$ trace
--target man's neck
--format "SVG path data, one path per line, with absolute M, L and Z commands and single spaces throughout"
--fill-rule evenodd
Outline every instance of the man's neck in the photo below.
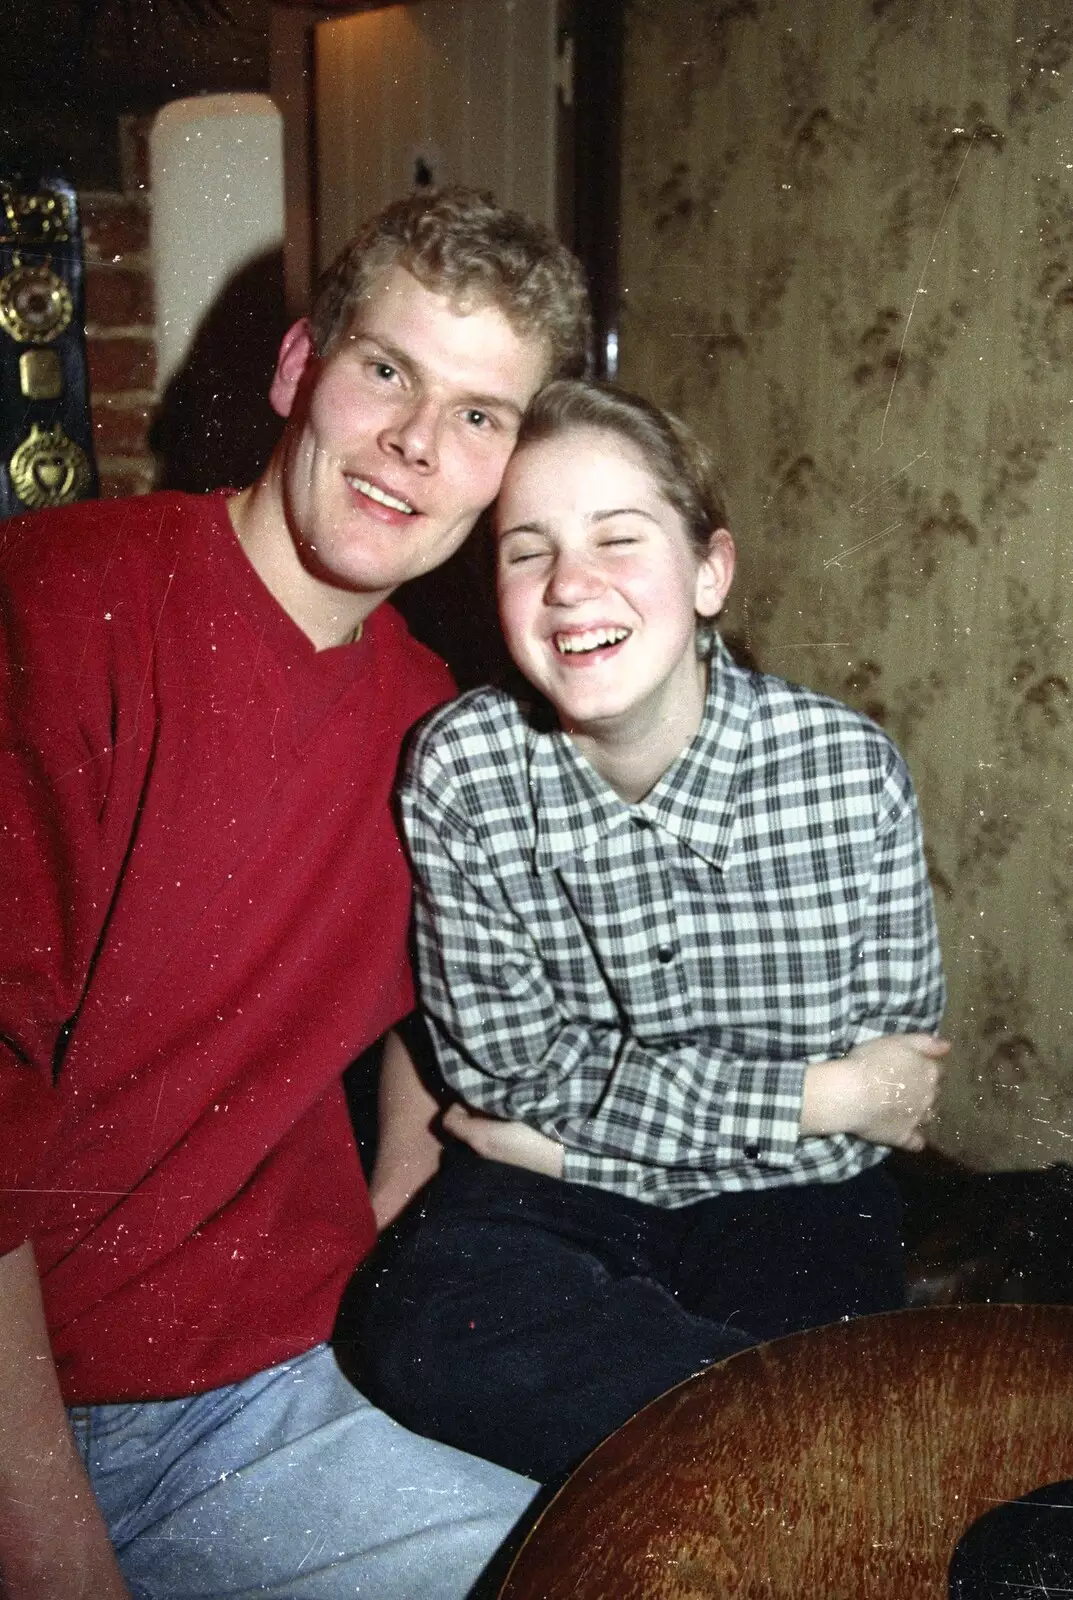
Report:
M 262 478 L 227 501 L 231 524 L 253 569 L 272 596 L 319 651 L 355 641 L 376 602 L 372 597 L 329 584 L 303 567 L 288 531 L 274 463 L 270 464 Z

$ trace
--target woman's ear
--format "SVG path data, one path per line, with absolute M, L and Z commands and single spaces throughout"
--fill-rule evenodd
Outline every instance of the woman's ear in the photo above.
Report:
M 316 356 L 312 332 L 308 320 L 303 318 L 291 326 L 283 337 L 269 394 L 269 400 L 274 410 L 283 418 L 289 417 L 302 378 L 309 364 Z
M 701 617 L 714 618 L 719 614 L 732 583 L 736 564 L 736 550 L 732 535 L 724 528 L 718 528 L 711 533 L 707 553 L 698 567 L 695 602 L 695 610 Z

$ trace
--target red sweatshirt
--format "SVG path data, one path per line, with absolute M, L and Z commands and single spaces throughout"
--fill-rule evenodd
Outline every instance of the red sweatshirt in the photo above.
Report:
M 406 946 L 410 885 L 389 802 L 403 732 L 452 689 L 444 666 L 411 638 L 391 608 L 378 608 L 357 644 L 318 653 L 258 580 L 232 531 L 223 497 L 156 496 L 125 502 L 96 502 L 0 525 L 0 628 L 6 657 L 0 705 L 0 1253 L 33 1239 L 64 1394 L 69 1404 L 172 1397 L 238 1380 L 328 1337 L 343 1283 L 375 1235 L 339 1078 L 344 1066 L 412 1005 Z

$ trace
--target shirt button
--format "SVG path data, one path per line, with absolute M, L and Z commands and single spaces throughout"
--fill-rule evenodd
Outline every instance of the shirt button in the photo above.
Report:
M 640 831 L 648 831 L 651 827 L 651 823 L 645 816 L 635 815 L 630 818 L 633 827 Z
M 657 959 L 663 964 L 671 962 L 674 958 L 676 953 L 673 946 L 662 946 L 657 949 Z
M 750 1143 L 744 1147 L 744 1156 L 749 1160 L 754 1161 L 759 1159 L 760 1152 L 759 1145 L 755 1143 Z

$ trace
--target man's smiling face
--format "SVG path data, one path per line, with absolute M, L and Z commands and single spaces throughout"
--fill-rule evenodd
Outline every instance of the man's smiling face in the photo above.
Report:
M 284 442 L 282 489 L 287 523 L 302 566 L 318 579 L 368 597 L 368 611 L 401 583 L 443 563 L 461 545 L 480 512 L 495 498 L 523 410 L 547 375 L 548 354 L 544 342 L 517 334 L 501 311 L 490 305 L 463 313 L 396 264 L 373 283 L 348 332 L 321 358 L 314 353 L 307 324 L 297 323 L 285 340 L 272 390 L 273 405 L 290 420 Z

